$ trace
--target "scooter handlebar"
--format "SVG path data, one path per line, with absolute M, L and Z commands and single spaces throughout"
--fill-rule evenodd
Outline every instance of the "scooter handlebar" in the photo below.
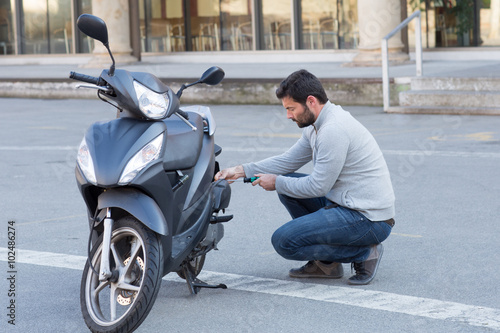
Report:
M 189 116 L 188 113 L 179 109 L 180 110 L 175 111 L 179 114 L 184 118 L 187 120 L 189 120 Z
M 69 78 L 80 81 L 89 83 L 100 86 L 103 84 L 101 84 L 102 80 L 100 78 L 88 75 L 77 73 L 72 71 L 70 74 Z

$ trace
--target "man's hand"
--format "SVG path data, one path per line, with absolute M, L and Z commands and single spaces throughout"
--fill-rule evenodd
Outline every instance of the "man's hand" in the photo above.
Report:
M 238 166 L 233 167 L 225 169 L 224 169 L 218 172 L 214 177 L 216 181 L 220 179 L 225 179 L 229 181 L 231 180 L 235 180 L 246 175 L 245 174 L 242 164 Z
M 272 191 L 276 190 L 275 184 L 276 182 L 277 175 L 271 174 L 257 174 L 254 176 L 259 177 L 259 178 L 253 182 L 252 183 L 253 186 L 259 185 L 264 189 L 267 191 Z

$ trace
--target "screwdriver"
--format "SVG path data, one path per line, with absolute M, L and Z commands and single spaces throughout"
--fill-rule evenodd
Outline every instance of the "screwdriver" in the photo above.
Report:
M 252 183 L 260 177 L 244 177 L 242 180 L 241 178 L 234 180 L 227 180 L 233 182 L 239 181 L 243 181 L 245 183 Z
M 252 183 L 256 180 L 260 178 L 258 177 L 245 177 L 244 179 L 243 177 L 243 182 L 246 183 Z

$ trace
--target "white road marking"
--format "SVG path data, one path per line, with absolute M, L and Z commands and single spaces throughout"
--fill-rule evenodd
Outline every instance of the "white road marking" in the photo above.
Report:
M 384 155 L 418 156 L 431 156 L 444 157 L 487 158 L 500 158 L 500 153 L 490 152 L 475 152 L 453 151 L 445 151 L 423 150 L 382 150 Z M 273 152 L 280 153 L 284 152 L 288 149 L 284 147 L 280 148 L 281 147 L 222 147 L 223 151 L 230 152 Z
M 77 151 L 79 147 L 73 146 L 0 146 L 0 151 L 73 151 L 71 150 Z
M 200 274 L 200 279 L 213 282 L 226 284 L 230 289 L 244 291 L 291 297 L 346 305 L 375 310 L 380 310 L 434 319 L 454 321 L 500 331 L 500 309 L 469 305 L 432 299 L 364 289 L 357 287 L 343 287 L 283 280 L 235 274 L 205 271 Z M 65 254 L 16 249 L 16 263 L 29 264 L 70 269 L 82 270 L 87 257 Z M 8 248 L 0 248 L 0 261 L 7 261 Z M 165 276 L 163 280 L 178 282 L 184 281 L 173 274 Z
M 417 238 L 421 238 L 424 236 L 420 235 L 410 234 L 401 233 L 391 232 L 391 235 L 395 235 L 404 237 Z
M 288 148 L 289 147 L 264 147 L 260 146 L 250 147 L 228 147 L 222 146 L 222 151 L 225 152 L 272 152 L 281 153 L 285 152 Z
M 452 151 L 445 151 L 423 150 L 382 150 L 384 155 L 394 155 L 417 156 L 428 156 L 451 157 L 459 157 L 488 158 L 500 158 L 500 153 L 490 152 L 474 152 Z
M 490 152 L 476 152 L 454 151 L 415 150 L 382 150 L 384 155 L 420 156 L 456 157 L 489 158 L 500 158 L 500 153 Z M 79 148 L 75 146 L 0 146 L 0 151 L 75 151 Z M 289 147 L 265 147 L 261 146 L 257 147 L 227 147 L 222 147 L 225 152 L 270 152 L 281 153 L 286 151 Z
M 66 216 L 48 219 L 31 221 L 30 222 L 26 222 L 16 223 L 18 225 L 25 225 L 42 223 L 59 221 L 67 219 L 78 218 L 87 217 L 87 214 L 79 214 L 81 215 L 76 215 Z

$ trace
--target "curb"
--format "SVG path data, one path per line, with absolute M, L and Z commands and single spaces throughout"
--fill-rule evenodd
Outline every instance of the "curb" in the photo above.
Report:
M 268 105 L 281 104 L 275 95 L 275 91 L 282 79 L 227 79 L 217 86 L 210 86 L 198 85 L 188 89 L 183 93 L 182 102 L 189 104 L 255 104 Z M 0 84 L 0 97 L 17 98 L 62 99 L 92 99 L 97 98 L 96 92 L 88 89 L 76 89 L 77 82 L 67 79 L 53 79 L 49 80 L 35 79 L 1 79 Z M 346 79 L 320 79 L 330 100 L 337 105 L 381 106 L 383 102 L 381 79 L 366 78 L 360 79 L 344 78 Z M 391 105 L 398 105 L 398 92 L 409 89 L 409 84 L 395 84 L 391 79 Z M 161 80 L 172 88 L 176 92 L 184 82 L 188 82 L 192 80 L 162 78 Z

